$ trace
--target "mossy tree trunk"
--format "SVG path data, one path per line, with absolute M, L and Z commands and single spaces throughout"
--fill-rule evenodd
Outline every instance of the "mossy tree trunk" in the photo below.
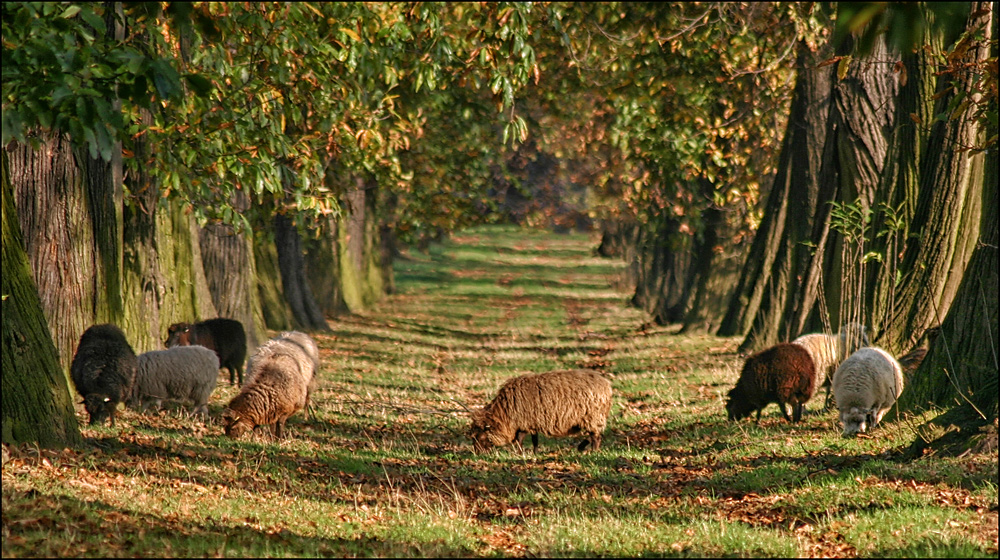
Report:
M 71 396 L 33 278 L 17 218 L 7 154 L 3 152 L 2 156 L 2 371 L 2 442 L 7 445 L 33 442 L 44 447 L 59 447 L 78 444 L 82 442 Z
M 305 241 L 305 269 L 307 278 L 313 294 L 324 315 L 332 317 L 348 310 L 343 297 L 343 289 L 341 281 L 341 269 L 339 239 L 340 222 L 338 218 L 328 217 L 321 220 Z
M 941 324 L 941 331 L 921 365 L 900 397 L 900 408 L 904 410 L 933 405 L 955 408 L 949 412 L 951 422 L 961 425 L 981 425 L 996 420 L 998 413 L 998 355 L 1000 328 L 998 313 L 998 296 L 1000 292 L 998 277 L 998 193 L 998 162 L 997 145 L 994 141 L 985 154 L 985 172 L 982 176 L 980 226 L 973 253 L 948 311 Z M 989 39 L 997 24 L 997 14 L 988 3 L 973 4 L 972 13 L 979 18 L 971 18 L 966 29 L 985 28 L 985 39 Z M 983 61 L 987 51 L 984 43 L 968 55 Z M 994 123 L 986 133 L 986 137 L 995 138 L 997 131 Z
M 276 213 L 273 218 L 276 250 L 284 296 L 290 308 L 293 320 L 298 328 L 310 330 L 328 330 L 326 319 L 313 294 L 306 276 L 304 255 L 299 233 L 292 217 L 282 213 Z
M 901 264 L 902 276 L 894 296 L 896 304 L 887 318 L 885 329 L 891 336 L 891 345 L 903 349 L 913 347 L 927 328 L 940 324 L 958 291 L 965 270 L 978 240 L 983 199 L 984 155 L 971 152 L 968 147 L 982 145 L 984 131 L 974 115 L 975 106 L 971 105 L 945 121 L 936 122 L 931 131 L 926 155 L 920 163 L 920 193 L 910 234 L 907 239 Z M 987 40 L 978 42 L 965 53 L 964 61 L 972 67 L 986 60 L 989 55 L 988 41 L 991 36 L 992 3 L 975 3 L 966 26 L 967 34 L 983 29 Z M 968 70 L 953 78 L 958 90 L 973 95 L 975 75 Z M 943 97 L 938 108 L 945 108 L 951 95 Z M 938 90 L 953 87 L 951 83 L 939 83 Z

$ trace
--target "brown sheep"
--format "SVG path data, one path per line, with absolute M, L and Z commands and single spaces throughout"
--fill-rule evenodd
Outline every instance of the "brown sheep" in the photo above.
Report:
M 790 422 L 798 422 L 801 418 L 804 403 L 812 397 L 815 390 L 816 370 L 813 359 L 809 351 L 801 345 L 792 343 L 780 343 L 747 358 L 737 384 L 728 394 L 729 399 L 726 405 L 729 420 L 739 420 L 749 415 L 756 409 L 758 423 L 762 410 L 770 403 L 777 402 L 784 418 Z M 785 403 L 791 404 L 793 411 L 792 417 L 786 410 Z
M 273 425 L 273 435 L 277 440 L 284 436 L 285 422 L 291 415 L 305 407 L 308 393 L 309 377 L 301 369 L 304 363 L 313 364 L 297 346 L 286 348 L 272 348 L 266 356 L 255 359 L 252 378 L 230 402 L 223 411 L 222 418 L 226 435 L 235 439 L 261 425 Z
M 599 450 L 611 405 L 612 389 L 609 381 L 593 370 L 578 369 L 554 371 L 520 376 L 507 380 L 489 404 L 471 414 L 472 423 L 469 432 L 477 453 L 495 446 L 501 446 L 514 442 L 520 450 L 525 435 L 532 434 L 533 451 L 537 452 L 539 433 L 552 437 L 562 437 L 581 433 L 587 436 L 578 446 L 578 451 L 584 451 L 589 444 L 592 450 Z

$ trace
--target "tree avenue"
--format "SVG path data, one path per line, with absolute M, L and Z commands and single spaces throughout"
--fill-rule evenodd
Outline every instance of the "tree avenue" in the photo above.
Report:
M 421 249 L 468 225 L 508 221 L 559 228 L 601 227 L 601 254 L 627 259 L 632 298 L 656 323 L 743 338 L 746 353 L 811 332 L 836 332 L 850 321 L 867 324 L 873 343 L 899 355 L 917 346 L 927 330 L 941 324 L 941 333 L 901 400 L 906 407 L 974 405 L 976 424 L 996 419 L 996 190 L 996 102 L 996 14 L 992 4 L 529 3 L 18 3 L 3 4 L 4 279 L 4 442 L 75 443 L 79 429 L 65 417 L 71 391 L 66 374 L 81 332 L 91 324 L 110 321 L 121 326 L 138 353 L 161 347 L 169 324 L 222 315 L 242 321 L 252 348 L 266 340 L 266 329 L 323 330 L 330 315 L 364 309 L 393 289 L 391 261 L 405 245 Z M 44 406 L 44 432 L 7 429 L 33 422 Z M 51 386 L 51 401 L 36 402 L 41 381 Z M 40 381 L 20 380 L 41 368 L 48 374 Z

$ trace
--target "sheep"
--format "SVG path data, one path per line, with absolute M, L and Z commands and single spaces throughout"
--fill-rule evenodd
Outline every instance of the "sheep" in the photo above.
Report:
M 858 350 L 846 359 L 837 369 L 833 377 L 832 385 L 845 437 L 867 431 L 878 425 L 883 416 L 893 405 L 903 389 L 904 383 L 902 368 L 897 360 L 883 349 L 876 347 L 866 347 Z
M 288 417 L 305 407 L 310 389 L 312 362 L 300 346 L 283 339 L 274 339 L 261 346 L 251 360 L 252 365 L 247 374 L 251 379 L 229 403 L 223 411 L 222 419 L 226 435 L 235 439 L 261 425 L 273 425 L 273 437 L 278 439 L 283 437 L 285 423 Z
M 246 358 L 247 348 L 246 336 L 243 324 L 236 320 L 223 318 L 215 318 L 193 324 L 185 323 L 175 323 L 168 328 L 168 337 L 164 344 L 168 347 L 191 345 L 200 345 L 215 351 L 219 359 L 220 367 L 225 368 L 229 371 L 230 383 L 235 385 L 234 372 L 241 386 L 243 382 L 243 365 Z
M 473 440 L 475 452 L 482 452 L 494 446 L 501 446 L 514 442 L 520 450 L 526 433 L 532 436 L 533 451 L 537 453 L 539 433 L 552 437 L 560 437 L 581 433 L 587 436 L 578 446 L 578 451 L 584 451 L 589 444 L 593 451 L 599 450 L 611 405 L 612 391 L 610 382 L 595 371 L 586 369 L 574 369 L 524 375 L 512 378 L 503 383 L 494 399 L 486 407 L 472 411 L 469 435 Z
M 258 349 L 248 362 L 245 385 L 250 383 L 256 371 L 255 364 L 259 359 L 272 354 L 275 349 L 284 347 L 293 351 L 297 348 L 302 351 L 301 360 L 299 371 L 304 374 L 307 383 L 306 410 L 310 418 L 314 418 L 310 398 L 317 385 L 317 376 L 319 364 L 319 354 L 317 345 L 309 335 L 298 331 L 284 331 L 277 337 L 268 341 Z
M 154 402 L 158 408 L 163 400 L 193 401 L 192 413 L 207 417 L 208 411 L 207 400 L 218 383 L 219 359 L 214 351 L 199 345 L 191 345 L 151 351 L 138 355 L 138 371 L 131 395 L 127 403 L 130 408 L 145 408 L 149 402 Z
M 725 405 L 729 420 L 739 420 L 750 415 L 755 409 L 757 413 L 756 421 L 759 422 L 763 408 L 773 402 L 777 403 L 784 418 L 790 423 L 800 421 L 804 404 L 813 396 L 816 386 L 816 369 L 812 354 L 801 345 L 790 343 L 780 343 L 747 358 L 736 385 L 728 394 L 728 400 Z M 791 417 L 786 410 L 785 403 L 791 404 L 793 412 Z
M 123 333 L 115 324 L 100 324 L 89 327 L 81 337 L 71 365 L 71 377 L 77 391 L 83 398 L 83 402 L 90 418 L 90 425 L 102 423 L 104 419 L 110 417 L 110 426 L 114 427 L 117 404 L 130 395 L 135 380 L 138 364 L 136 356 Z
M 833 374 L 838 366 L 850 355 L 859 348 L 870 345 L 865 326 L 855 323 L 848 323 L 837 335 L 817 333 L 803 335 L 791 341 L 804 347 L 810 352 L 816 367 L 816 392 L 822 387 L 826 387 L 826 398 L 824 402 L 824 408 L 829 408 L 831 393 L 830 385 Z

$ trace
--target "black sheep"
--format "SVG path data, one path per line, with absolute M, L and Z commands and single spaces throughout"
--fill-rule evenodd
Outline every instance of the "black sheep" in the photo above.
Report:
M 247 347 L 245 331 L 242 323 L 236 320 L 223 318 L 215 318 L 193 324 L 185 323 L 177 323 L 170 326 L 168 330 L 168 337 L 165 343 L 167 347 L 190 345 L 200 345 L 215 351 L 219 359 L 220 368 L 228 368 L 231 384 L 235 384 L 238 378 L 239 384 L 243 385 L 243 367 L 246 357 Z
M 758 423 L 762 411 L 769 403 L 776 402 L 786 420 L 797 423 L 801 418 L 804 403 L 811 398 L 815 390 L 816 367 L 810 353 L 802 345 L 790 343 L 781 343 L 750 356 L 746 361 L 737 384 L 728 394 L 729 399 L 726 404 L 729 420 L 738 420 L 747 416 L 756 410 Z M 794 415 L 790 417 L 785 407 L 785 403 L 791 404 Z
M 100 324 L 89 327 L 82 335 L 71 366 L 71 377 L 77 391 L 83 398 L 85 407 L 90 417 L 90 424 L 99 424 L 109 416 L 112 428 L 115 423 L 115 413 L 118 403 L 129 397 L 135 380 L 138 364 L 137 357 L 121 330 L 113 324 Z

